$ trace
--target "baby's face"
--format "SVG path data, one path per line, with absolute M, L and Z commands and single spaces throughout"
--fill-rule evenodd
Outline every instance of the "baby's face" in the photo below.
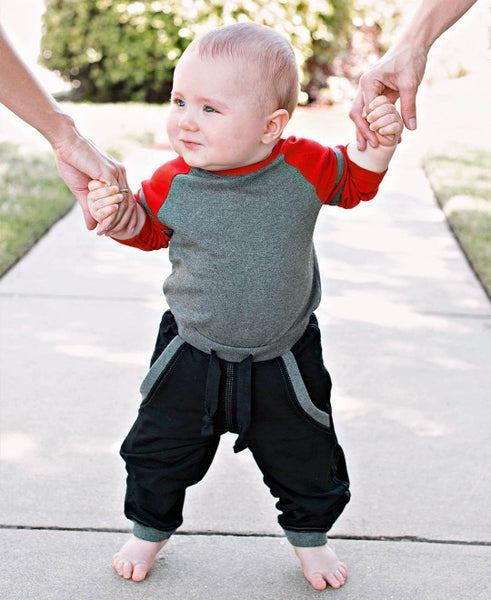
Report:
M 253 77 L 241 60 L 236 63 L 226 58 L 200 58 L 196 51 L 185 52 L 175 70 L 172 95 L 172 104 L 167 123 L 167 133 L 173 149 L 191 166 L 213 171 L 233 169 L 256 163 L 266 158 L 271 153 L 271 147 L 263 142 L 262 138 L 268 123 L 268 108 L 261 105 Z

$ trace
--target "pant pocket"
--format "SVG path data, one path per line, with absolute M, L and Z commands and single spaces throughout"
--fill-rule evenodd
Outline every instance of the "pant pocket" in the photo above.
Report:
M 158 358 L 152 365 L 141 384 L 140 389 L 143 401 L 150 397 L 152 391 L 159 382 L 169 373 L 179 354 L 186 343 L 183 339 L 176 335 L 172 340 L 165 348 Z
M 150 363 L 151 367 L 168 345 L 178 334 L 178 327 L 171 310 L 166 310 L 163 315 L 160 323 L 157 337 Z
M 322 410 L 313 402 L 303 379 L 298 365 L 294 355 L 290 350 L 281 356 L 282 361 L 285 369 L 285 373 L 292 388 L 294 397 L 299 407 L 306 417 L 318 425 L 327 430 L 331 430 L 331 415 L 326 411 Z M 330 406 L 328 394 L 326 400 L 326 407 Z

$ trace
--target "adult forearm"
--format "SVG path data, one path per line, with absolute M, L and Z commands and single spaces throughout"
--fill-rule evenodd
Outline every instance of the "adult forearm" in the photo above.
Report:
M 89 140 L 79 133 L 72 118 L 67 115 L 37 80 L 13 48 L 0 25 L 0 101 L 20 118 L 40 132 L 53 147 L 57 166 L 61 176 L 82 207 L 87 226 L 90 230 L 96 226 L 96 222 L 89 213 L 87 206 L 87 185 L 90 180 L 98 180 L 109 185 L 115 184 L 124 189 L 128 187 L 124 167 L 103 153 Z M 126 230 L 132 233 L 136 220 L 133 198 L 127 196 L 121 205 L 124 209 L 113 214 L 101 227 L 102 231 L 116 233 Z
M 31 126 L 36 128 L 55 148 L 70 139 L 76 140 L 78 134 L 73 121 L 59 106 L 53 99 L 40 85 L 10 44 L 3 30 L 0 25 L 0 101 L 10 110 Z
M 408 44 L 426 54 L 436 39 L 456 22 L 478 0 L 421 0 L 415 13 L 408 25 L 401 32 L 397 42 L 392 50 L 396 49 L 398 45 Z

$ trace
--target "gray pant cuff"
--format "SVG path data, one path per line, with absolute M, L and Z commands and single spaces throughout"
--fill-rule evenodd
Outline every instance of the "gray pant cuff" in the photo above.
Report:
M 293 546 L 300 547 L 316 547 L 323 546 L 327 544 L 327 533 L 323 532 L 301 531 L 283 530 L 288 540 Z
M 133 535 L 137 537 L 146 541 L 155 542 L 160 542 L 168 539 L 171 537 L 175 530 L 167 531 L 161 531 L 141 524 L 137 522 L 134 522 L 133 529 Z

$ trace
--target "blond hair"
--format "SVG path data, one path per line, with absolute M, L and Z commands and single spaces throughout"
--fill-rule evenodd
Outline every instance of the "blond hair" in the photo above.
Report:
M 298 69 L 294 53 L 291 44 L 281 35 L 268 27 L 249 22 L 244 22 L 220 27 L 209 31 L 192 42 L 187 50 L 197 51 L 200 57 L 223 57 L 242 61 L 245 66 L 250 65 L 250 70 L 258 73 L 260 81 L 255 91 L 260 94 L 262 101 L 266 101 L 272 105 L 272 109 L 286 109 L 291 116 L 298 102 L 299 84 Z

